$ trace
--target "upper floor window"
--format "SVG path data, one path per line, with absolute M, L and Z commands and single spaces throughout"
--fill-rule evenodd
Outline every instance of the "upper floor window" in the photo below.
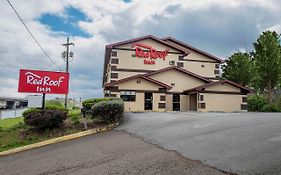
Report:
M 117 51 L 112 51 L 111 54 L 112 57 L 117 57 Z

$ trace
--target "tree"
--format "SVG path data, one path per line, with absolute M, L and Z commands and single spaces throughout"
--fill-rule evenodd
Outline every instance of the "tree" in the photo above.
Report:
M 255 69 L 257 77 L 255 79 L 255 83 L 260 90 L 264 91 L 267 95 L 268 100 L 271 102 L 273 101 L 273 91 L 277 86 L 280 81 L 281 77 L 281 48 L 280 44 L 279 35 L 275 32 L 270 31 L 266 31 L 261 34 L 257 40 L 253 45 L 254 47 L 254 51 L 252 52 Z
M 252 72 L 253 68 L 252 67 L 252 63 L 250 57 L 248 53 L 244 53 L 238 52 L 239 53 L 235 53 L 229 57 L 230 58 L 226 60 L 226 64 L 222 66 L 222 68 L 223 72 L 222 77 L 237 83 L 241 85 L 245 86 L 249 85 L 253 78 L 253 74 Z

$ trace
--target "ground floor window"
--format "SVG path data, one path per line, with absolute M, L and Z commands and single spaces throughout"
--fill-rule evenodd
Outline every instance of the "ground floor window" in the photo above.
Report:
M 135 101 L 136 99 L 136 95 L 135 91 L 120 91 L 120 97 L 125 101 Z

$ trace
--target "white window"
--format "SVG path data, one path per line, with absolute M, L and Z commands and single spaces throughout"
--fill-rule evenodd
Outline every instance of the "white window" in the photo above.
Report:
M 134 91 L 120 91 L 120 97 L 125 101 L 135 101 L 136 99 L 136 92 Z

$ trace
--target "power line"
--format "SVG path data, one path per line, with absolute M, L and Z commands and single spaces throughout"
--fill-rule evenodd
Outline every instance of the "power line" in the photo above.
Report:
M 48 58 L 51 62 L 61 70 L 61 69 L 53 60 L 42 47 L 35 37 L 29 29 L 23 20 L 18 13 L 9 0 L 5 0 L 9 3 L 10 6 L 16 14 L 19 19 L 22 23 L 31 36 L 37 44 L 39 47 Z

